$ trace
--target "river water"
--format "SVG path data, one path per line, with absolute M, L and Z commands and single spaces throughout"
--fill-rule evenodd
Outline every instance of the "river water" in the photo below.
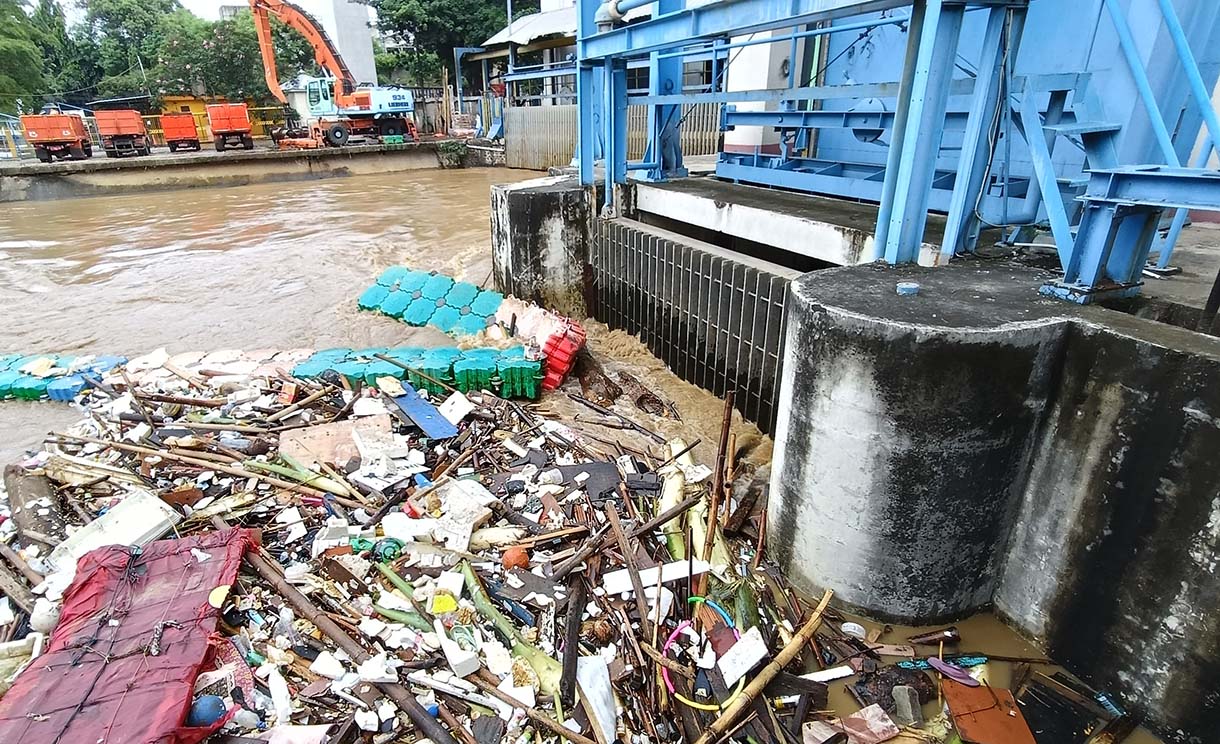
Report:
M 447 336 L 356 309 L 355 298 L 387 265 L 400 264 L 438 271 L 479 284 L 490 282 L 489 186 L 536 177 L 537 173 L 502 169 L 428 171 L 306 182 L 9 204 L 0 209 L 0 352 L 114 353 L 135 356 L 163 346 L 172 353 L 199 350 L 426 344 L 452 344 Z M 588 327 L 592 351 L 676 403 L 682 422 L 663 422 L 635 414 L 665 435 L 703 441 L 695 453 L 699 462 L 712 463 L 721 424 L 723 402 L 673 376 L 638 340 L 591 322 Z M 79 412 L 61 403 L 0 402 L 0 463 L 10 463 L 49 432 L 79 420 Z M 1037 653 L 991 615 L 982 615 L 960 624 L 973 649 L 1025 656 Z M 734 439 L 741 459 L 764 474 L 771 455 L 771 441 L 736 417 Z M 550 396 L 543 405 L 565 414 L 588 413 L 562 396 Z M 831 689 L 835 706 L 853 707 L 840 682 Z M 1150 744 L 1159 740 L 1140 729 L 1129 744 Z M 1007 665 L 997 665 L 997 683 L 1007 683 Z M 897 629 L 893 641 L 900 643 L 909 629 Z
M 490 273 L 489 186 L 538 176 L 533 172 L 504 169 L 436 170 L 292 183 L 5 204 L 0 210 L 0 352 L 112 353 L 133 356 L 165 346 L 170 352 L 199 350 L 388 345 L 447 340 L 432 329 L 414 329 L 383 316 L 356 311 L 355 298 L 388 265 L 405 263 L 482 284 Z M 6 463 L 52 428 L 75 420 L 78 414 L 58 403 L 0 403 L 0 455 Z

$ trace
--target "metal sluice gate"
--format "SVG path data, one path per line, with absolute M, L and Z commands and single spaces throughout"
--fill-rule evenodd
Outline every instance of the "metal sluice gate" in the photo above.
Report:
M 632 220 L 618 219 L 598 222 L 591 253 L 593 279 L 591 315 L 613 328 L 635 335 L 680 378 L 721 397 L 733 389 L 736 408 L 766 434 L 773 434 L 776 421 L 785 335 L 785 313 L 789 284 L 800 272 L 753 259 Z

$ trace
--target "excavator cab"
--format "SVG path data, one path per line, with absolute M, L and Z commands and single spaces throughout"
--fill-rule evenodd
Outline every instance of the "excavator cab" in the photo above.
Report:
M 308 78 L 305 87 L 309 109 L 311 116 L 333 116 L 338 114 L 338 108 L 333 99 L 333 79 L 323 78 Z

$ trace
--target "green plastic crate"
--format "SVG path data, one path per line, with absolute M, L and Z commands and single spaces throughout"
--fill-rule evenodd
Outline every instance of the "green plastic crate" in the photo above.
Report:
M 358 307 L 363 310 L 376 310 L 389 294 L 390 290 L 386 287 L 379 284 L 374 284 L 363 292 L 358 299 Z
M 540 386 L 542 375 L 540 361 L 509 357 L 500 359 L 497 366 L 501 383 L 501 396 L 507 398 L 516 398 L 537 399 L 540 394 Z

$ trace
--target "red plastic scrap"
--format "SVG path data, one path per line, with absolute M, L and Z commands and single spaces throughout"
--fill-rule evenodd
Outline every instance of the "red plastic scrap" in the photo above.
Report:
M 93 743 L 120 744 L 196 744 L 218 728 L 186 728 L 184 723 L 192 702 L 194 680 L 211 655 L 219 614 L 207 601 L 214 588 L 233 585 L 244 553 L 258 541 L 256 531 L 235 528 L 182 539 L 153 542 L 141 552 L 121 545 L 96 549 L 79 560 L 75 579 L 66 593 L 60 620 L 44 653 L 15 680 L 15 684 L 0 700 L 0 742 L 7 744 Z
M 575 365 L 577 355 L 586 342 L 586 332 L 580 324 L 569 319 L 563 322 L 560 326 L 544 343 L 542 350 L 545 357 L 544 374 L 542 385 L 544 390 L 552 390 L 559 387 Z

